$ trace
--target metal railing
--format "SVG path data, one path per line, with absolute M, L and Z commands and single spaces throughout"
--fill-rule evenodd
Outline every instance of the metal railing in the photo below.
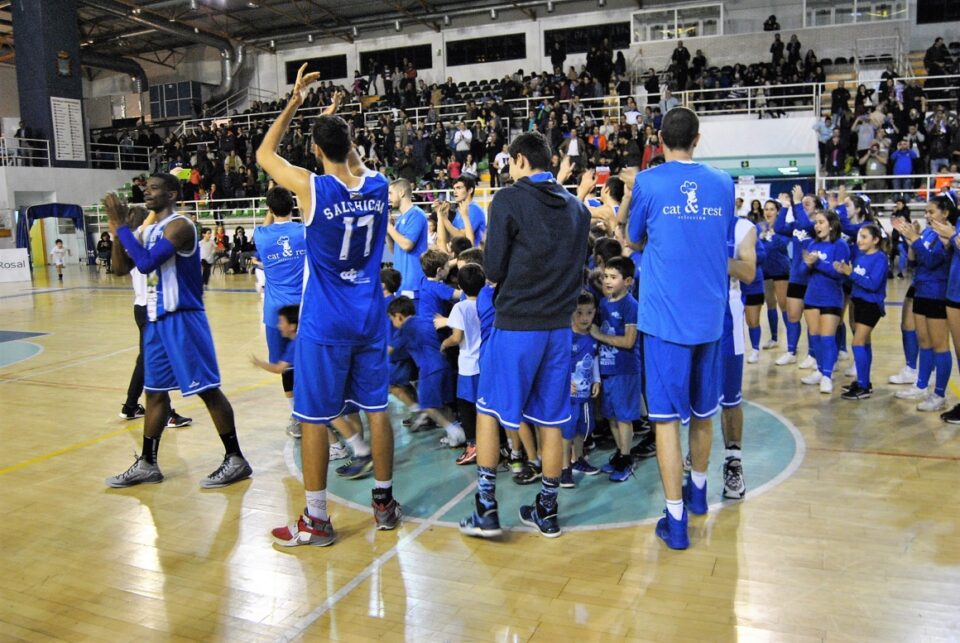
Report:
M 674 94 L 680 96 L 681 104 L 701 114 L 735 114 L 780 116 L 792 112 L 816 113 L 823 87 L 819 84 L 806 83 L 801 84 L 768 85 L 756 87 L 738 87 L 690 90 Z
M 155 151 L 151 147 L 135 146 L 125 146 L 117 144 L 90 143 L 90 154 L 93 168 L 100 169 L 139 170 L 147 171 L 153 169 L 151 160 L 155 155 L 159 155 L 159 150 Z
M 0 165 L 9 166 L 49 167 L 50 163 L 50 143 L 45 139 L 20 138 L 8 139 L 0 138 Z
M 952 174 L 871 175 L 864 174 L 829 176 L 824 174 L 818 169 L 816 180 L 817 190 L 831 190 L 843 183 L 849 192 L 854 191 L 858 194 L 864 194 L 869 197 L 873 206 L 890 204 L 901 196 L 909 203 L 924 204 L 949 189 L 960 189 L 960 180 Z

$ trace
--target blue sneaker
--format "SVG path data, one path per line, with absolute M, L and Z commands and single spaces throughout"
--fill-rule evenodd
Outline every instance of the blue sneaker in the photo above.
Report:
M 459 526 L 460 532 L 465 535 L 474 537 L 489 538 L 497 537 L 502 534 L 502 530 L 499 521 L 496 503 L 492 508 L 487 509 L 481 505 L 479 498 L 479 494 L 476 494 L 475 500 L 476 508 L 473 514 L 467 518 L 461 520 Z
M 612 482 L 623 482 L 629 479 L 633 473 L 633 459 L 628 457 L 622 459 L 620 466 L 613 471 L 609 476 L 609 480 Z
M 592 476 L 600 473 L 600 469 L 590 464 L 585 458 L 582 457 L 572 464 L 573 471 L 581 473 L 588 476 Z
M 706 481 L 702 489 L 698 489 L 689 477 L 688 477 L 683 488 L 683 497 L 684 503 L 691 513 L 698 515 L 702 515 L 708 513 L 707 492 L 707 486 Z
M 372 472 L 373 468 L 372 456 L 356 456 L 350 460 L 347 464 L 340 467 L 336 470 L 339 475 L 347 479 L 357 479 L 365 476 Z
M 667 510 L 664 510 L 664 517 L 659 520 L 656 526 L 656 535 L 665 542 L 669 548 L 677 550 L 683 550 L 689 548 L 689 540 L 687 528 L 687 512 L 685 507 L 681 520 L 677 520 L 672 517 Z
M 617 470 L 616 462 L 617 462 L 619 451 L 615 451 L 610 457 L 607 463 L 606 463 L 600 467 L 599 472 L 605 474 L 611 474 Z
M 542 535 L 548 538 L 555 538 L 560 536 L 562 532 L 559 526 L 557 514 L 558 509 L 558 505 L 553 509 L 551 513 L 547 514 L 540 502 L 540 496 L 538 493 L 534 505 L 524 505 L 520 507 L 519 514 L 521 522 L 528 526 L 537 528 Z

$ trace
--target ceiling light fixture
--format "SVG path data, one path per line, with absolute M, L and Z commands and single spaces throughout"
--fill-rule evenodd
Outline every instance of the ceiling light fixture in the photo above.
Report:
M 552 1 L 548 1 L 546 5 L 547 11 L 549 13 L 553 13 L 554 9 L 554 4 Z
M 276 45 L 275 40 L 271 39 L 269 42 L 269 46 L 271 50 L 275 49 L 276 47 Z
M 197 9 L 197 0 L 190 0 L 189 7 L 191 11 L 196 11 Z
M 443 22 L 445 26 L 449 26 L 451 23 L 451 19 L 449 15 L 444 15 L 443 20 Z
M 601 7 L 601 8 L 605 6 L 606 2 L 606 0 L 598 0 L 598 6 Z
M 137 15 L 141 14 L 141 8 L 137 7 L 134 7 L 132 10 L 132 14 Z
M 354 38 L 358 37 L 359 33 L 359 31 L 357 27 L 355 26 L 353 26 L 351 32 L 352 30 L 352 35 Z
M 493 9 L 490 9 L 490 16 L 491 20 L 496 20 L 497 18 L 497 13 L 496 9 L 491 8 Z
M 308 43 L 312 43 L 314 42 L 314 38 L 313 34 L 308 34 L 307 37 L 307 41 Z
M 399 20 L 396 20 L 395 23 L 395 30 L 398 32 L 400 32 L 402 27 L 401 28 L 401 24 Z

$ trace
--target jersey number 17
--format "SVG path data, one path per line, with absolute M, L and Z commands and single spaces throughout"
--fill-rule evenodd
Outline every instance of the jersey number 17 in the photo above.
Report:
M 339 258 L 342 262 L 348 260 L 349 256 L 352 235 L 354 228 L 354 220 L 357 228 L 366 228 L 366 238 L 363 257 L 370 256 L 373 234 L 373 224 L 375 217 L 374 215 L 366 215 L 358 218 L 350 217 L 343 217 L 344 229 L 344 233 Z

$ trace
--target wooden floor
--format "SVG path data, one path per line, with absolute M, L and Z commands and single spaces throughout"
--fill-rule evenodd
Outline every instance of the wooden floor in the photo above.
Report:
M 568 534 L 550 541 L 530 533 L 510 533 L 502 543 L 473 540 L 429 521 L 409 522 L 396 532 L 375 532 L 368 512 L 340 504 L 331 507 L 341 540 L 330 549 L 281 550 L 272 546 L 268 531 L 299 513 L 303 491 L 284 461 L 286 407 L 275 378 L 248 365 L 249 353 L 265 354 L 256 295 L 224 289 L 251 289 L 246 276 L 215 277 L 207 301 L 226 393 L 234 404 L 243 447 L 256 472 L 253 479 L 222 490 L 200 492 L 197 481 L 218 466 L 222 452 L 210 421 L 196 399 L 174 399 L 177 410 L 197 418 L 191 429 L 167 432 L 160 449 L 165 483 L 126 490 L 107 490 L 102 479 L 125 469 L 140 448 L 140 425 L 116 418 L 137 350 L 131 293 L 124 281 L 70 266 L 62 287 L 40 274 L 33 287 L 58 291 L 23 296 L 26 285 L 0 287 L 0 330 L 49 333 L 29 340 L 44 347 L 41 354 L 0 371 L 0 640 L 386 640 L 449 641 L 772 640 L 926 641 L 960 639 L 960 443 L 957 429 L 894 399 L 885 377 L 902 366 L 896 304 L 877 329 L 874 377 L 879 393 L 869 401 L 850 403 L 800 385 L 796 367 L 776 368 L 769 352 L 745 373 L 745 396 L 779 412 L 798 428 L 806 443 L 806 457 L 792 476 L 768 493 L 691 520 L 691 549 L 671 552 L 656 539 L 652 525 Z M 891 301 L 902 299 L 903 283 L 894 284 Z

